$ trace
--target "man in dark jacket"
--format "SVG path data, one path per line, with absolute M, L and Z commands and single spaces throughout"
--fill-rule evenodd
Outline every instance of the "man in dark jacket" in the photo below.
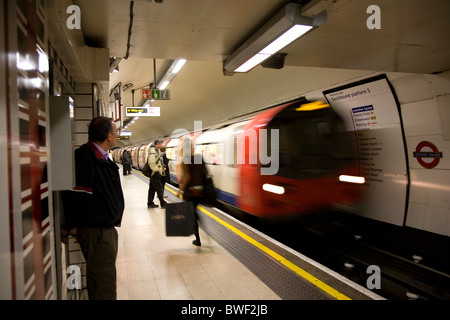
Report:
M 116 144 L 117 129 L 115 125 L 110 119 L 103 117 L 97 117 L 92 120 L 89 126 L 89 141 L 75 151 L 76 181 L 76 186 L 67 196 L 65 206 L 66 229 L 77 228 L 77 237 L 87 264 L 87 283 L 89 299 L 105 299 L 112 300 L 116 299 L 116 262 L 118 243 L 118 235 L 115 227 L 120 227 L 124 208 L 124 200 L 118 166 L 109 159 L 109 149 Z

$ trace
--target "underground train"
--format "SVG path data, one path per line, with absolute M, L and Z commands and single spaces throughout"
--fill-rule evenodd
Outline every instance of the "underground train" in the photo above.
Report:
M 351 211 L 357 210 L 364 201 L 364 179 L 361 175 L 358 163 L 358 155 L 354 133 L 345 130 L 343 121 L 332 109 L 329 105 L 319 101 L 311 102 L 302 97 L 293 101 L 266 109 L 211 128 L 190 133 L 195 145 L 195 152 L 202 155 L 216 188 L 218 200 L 258 217 L 271 218 L 308 213 L 333 207 Z M 120 156 L 125 149 L 131 151 L 134 169 L 142 170 L 153 138 L 149 143 L 113 150 L 114 161 L 120 162 Z M 180 137 L 172 137 L 164 140 L 169 161 L 172 182 L 179 183 L 176 167 Z

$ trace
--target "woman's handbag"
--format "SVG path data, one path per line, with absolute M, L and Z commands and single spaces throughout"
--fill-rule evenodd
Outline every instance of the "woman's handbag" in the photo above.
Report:
M 184 202 L 168 203 L 166 205 L 166 236 L 188 236 L 194 234 L 196 230 L 196 219 L 197 219 L 193 202 L 187 201 L 182 201 Z

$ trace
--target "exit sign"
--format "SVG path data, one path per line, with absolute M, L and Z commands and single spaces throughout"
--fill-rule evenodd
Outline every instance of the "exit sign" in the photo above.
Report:
M 170 90 L 168 89 L 163 90 L 157 89 L 141 89 L 141 98 L 144 99 L 164 100 L 170 100 Z

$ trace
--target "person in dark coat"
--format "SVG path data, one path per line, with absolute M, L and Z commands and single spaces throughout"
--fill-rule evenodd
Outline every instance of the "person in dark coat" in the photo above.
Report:
M 197 205 L 203 201 L 203 187 L 204 181 L 207 175 L 207 170 L 202 158 L 201 155 L 194 155 L 194 147 L 190 135 L 185 135 L 181 143 L 181 150 L 179 150 L 180 164 L 179 162 L 181 177 L 181 182 L 179 186 L 179 190 L 177 196 L 183 195 L 183 200 L 192 202 L 194 206 L 194 210 L 196 214 L 196 230 L 194 234 L 195 238 L 192 242 L 195 246 L 201 246 L 201 244 L 198 226 L 198 218 Z
M 129 151 L 125 150 L 121 158 L 121 162 L 123 166 L 123 174 L 124 176 L 129 174 L 130 172 L 131 174 L 131 155 Z
M 80 147 L 75 151 L 75 165 L 76 185 L 74 189 L 66 192 L 63 199 L 65 215 L 65 224 L 64 229 L 71 230 L 71 233 L 75 233 L 86 261 L 87 285 L 89 299 L 96 300 L 113 300 L 117 299 L 116 282 L 116 261 L 118 245 L 118 234 L 115 227 L 120 227 L 124 209 L 124 199 L 120 179 L 119 168 L 114 162 L 110 160 L 108 150 L 116 144 L 117 130 L 112 120 L 105 117 L 97 117 L 90 122 L 88 133 L 88 142 Z

